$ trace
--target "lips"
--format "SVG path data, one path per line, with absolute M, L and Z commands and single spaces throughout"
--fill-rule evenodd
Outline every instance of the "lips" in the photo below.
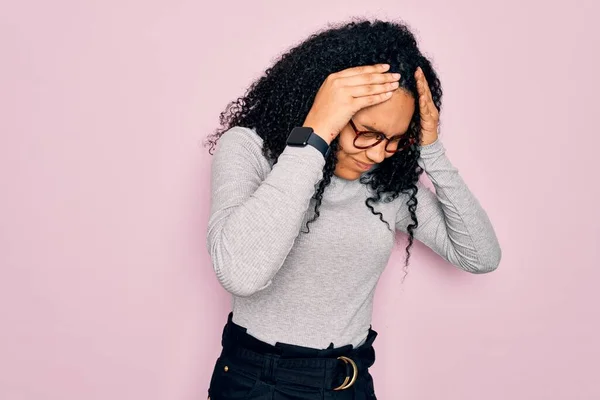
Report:
M 356 160 L 354 160 L 356 164 L 361 170 L 366 171 L 370 170 L 373 166 L 375 164 L 372 164 L 362 163 Z

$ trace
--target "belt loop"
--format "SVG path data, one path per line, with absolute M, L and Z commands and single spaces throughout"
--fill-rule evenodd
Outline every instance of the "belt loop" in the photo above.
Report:
M 275 384 L 274 373 L 274 366 L 275 360 L 273 355 L 265 355 L 264 360 L 263 367 L 259 379 L 266 383 L 271 385 Z

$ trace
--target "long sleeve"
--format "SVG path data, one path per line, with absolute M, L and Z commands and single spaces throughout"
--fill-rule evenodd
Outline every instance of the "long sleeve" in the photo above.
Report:
M 501 250 L 493 227 L 486 213 L 445 154 L 445 149 L 440 139 L 422 148 L 419 164 L 425 171 L 435 188 L 435 193 L 419 182 L 417 197 L 418 201 L 417 210 L 418 227 L 415 231 L 415 238 L 429 247 L 440 256 L 459 268 L 472 273 L 487 273 L 496 269 L 501 259 Z M 407 225 L 412 223 L 406 204 L 404 202 L 397 213 L 396 229 L 406 232 Z
M 325 161 L 321 153 L 311 146 L 286 148 L 272 169 L 262 153 L 262 139 L 250 128 L 234 127 L 223 134 L 213 158 L 211 185 L 212 195 L 207 237 L 207 245 L 217 277 L 226 290 L 238 296 L 249 296 L 267 287 L 286 259 L 299 232 L 316 185 L 322 178 Z

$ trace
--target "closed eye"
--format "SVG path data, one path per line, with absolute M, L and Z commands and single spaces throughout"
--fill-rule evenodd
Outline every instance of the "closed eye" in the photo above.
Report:
M 368 130 L 372 132 L 371 133 L 384 135 L 385 137 L 385 133 L 378 130 L 372 127 L 365 124 L 361 124 Z M 403 137 L 406 135 L 404 134 L 398 134 L 388 138 L 391 141 L 398 141 Z
M 381 134 L 376 132 L 362 132 L 361 135 L 362 136 L 366 139 L 379 139 L 379 138 Z

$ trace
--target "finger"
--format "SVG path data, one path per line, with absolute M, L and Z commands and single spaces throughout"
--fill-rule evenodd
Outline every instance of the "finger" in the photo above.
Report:
M 422 97 L 425 103 L 423 107 L 427 107 L 427 110 L 431 116 L 435 117 L 438 112 L 437 108 L 434 103 L 431 92 L 429 88 L 426 84 L 426 79 L 425 81 L 424 77 L 417 82 L 417 86 L 419 94 L 420 102 Z
M 356 86 L 352 86 L 347 88 L 348 92 L 353 97 L 360 97 L 389 92 L 396 90 L 399 86 L 399 82 L 390 82 L 382 84 L 376 84 Z
M 427 108 L 428 106 L 430 113 L 433 115 L 436 111 L 437 113 L 437 108 L 434 103 L 433 100 L 432 95 L 430 90 L 427 90 L 426 92 L 425 99 L 427 103 Z
M 425 89 L 425 86 L 423 82 L 419 77 L 416 84 L 417 88 L 417 90 L 419 97 L 419 103 L 420 107 L 421 105 L 425 106 L 428 99 Z
M 425 89 L 424 85 L 421 79 L 418 79 L 416 83 L 417 89 L 417 91 L 420 97 L 422 96 L 426 96 Z
M 435 124 L 439 117 L 439 113 L 434 103 L 425 96 L 421 96 L 419 102 L 420 115 L 423 122 Z
M 425 117 L 429 117 L 430 115 L 429 103 L 427 99 L 424 95 L 423 95 L 419 97 L 419 104 L 420 114 L 422 118 Z
M 428 81 L 427 80 L 422 70 L 419 67 L 420 73 L 419 81 L 422 83 L 422 88 L 425 94 L 429 100 L 433 102 L 432 96 Z
M 383 93 L 369 96 L 358 97 L 353 100 L 357 111 L 364 108 L 384 102 L 388 100 L 392 97 L 392 92 L 387 92 Z
M 379 84 L 391 82 L 397 82 L 400 78 L 400 74 L 396 73 L 370 73 L 368 74 L 363 74 L 355 75 L 348 77 L 340 78 L 339 80 L 342 86 L 355 86 L 375 84 Z
M 382 73 L 388 70 L 390 66 L 386 64 L 376 64 L 374 65 L 369 65 L 353 67 L 337 72 L 333 75 L 340 77 L 347 77 L 361 74 L 370 73 Z
M 416 68 L 414 75 L 416 80 L 419 82 L 424 75 L 424 74 L 421 68 L 419 67 Z

